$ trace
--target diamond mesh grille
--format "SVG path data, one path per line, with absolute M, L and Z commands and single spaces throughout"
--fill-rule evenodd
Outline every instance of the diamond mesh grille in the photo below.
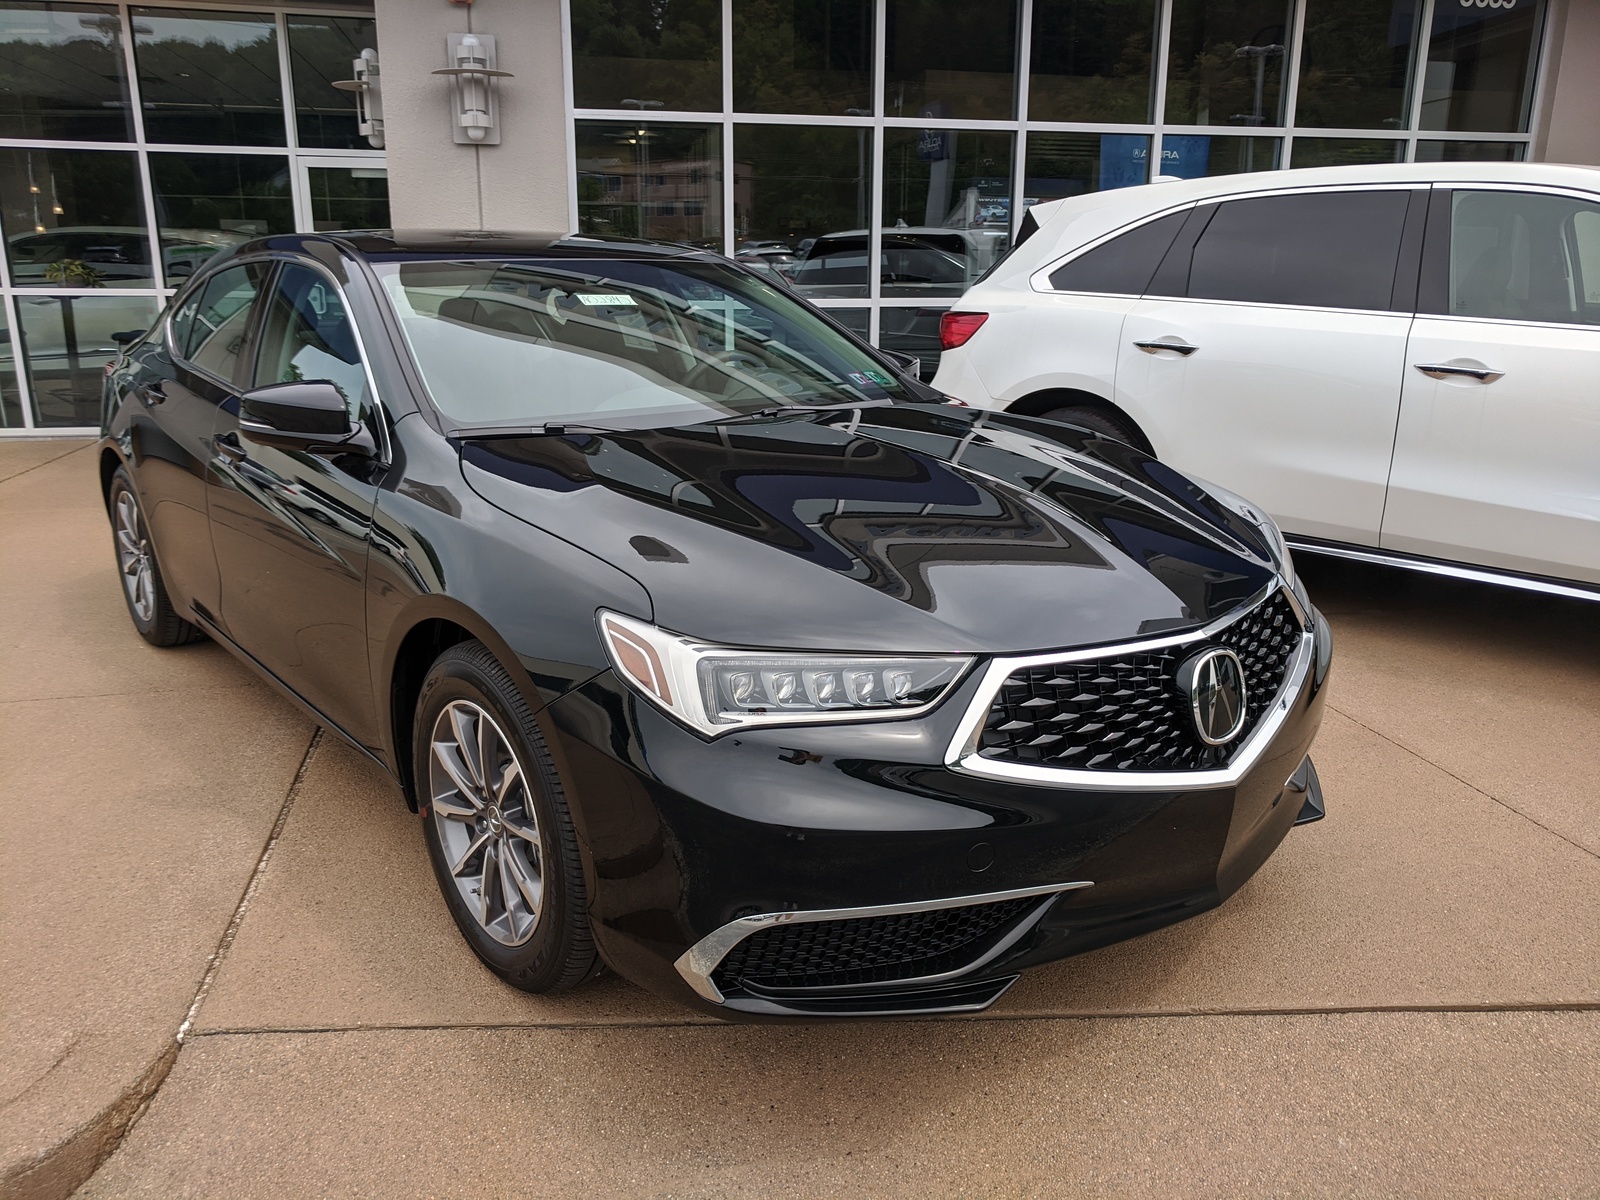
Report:
M 940 974 L 970 964 L 991 946 L 1016 919 L 1040 905 L 1044 897 L 1036 896 L 959 907 L 885 916 L 796 923 L 766 928 L 735 945 L 711 976 L 724 993 L 746 982 L 759 986 L 820 988 L 863 983 L 888 983 Z
M 1133 654 L 1111 653 L 1093 660 L 1029 667 L 1012 673 L 999 690 L 981 732 L 978 753 L 985 758 L 1043 766 L 1101 771 L 1178 771 L 1207 769 L 1224 765 L 1255 728 L 1281 688 L 1289 662 L 1303 632 L 1285 595 L 1279 591 L 1207 642 Z M 1224 746 L 1208 747 L 1195 733 L 1188 698 L 1177 689 L 1176 674 L 1181 662 L 1207 643 L 1226 646 L 1239 655 L 1246 683 L 1246 719 L 1239 735 Z

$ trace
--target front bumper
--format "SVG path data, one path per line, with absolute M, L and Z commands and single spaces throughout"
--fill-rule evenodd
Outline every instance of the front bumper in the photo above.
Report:
M 940 708 L 918 720 L 744 731 L 707 742 L 645 704 L 608 672 L 548 707 L 541 718 L 562 772 L 585 857 L 594 935 L 608 964 L 634 982 L 705 1012 L 750 1018 L 974 1011 L 994 1002 L 1022 969 L 1147 932 L 1217 906 L 1259 868 L 1320 792 L 1307 756 L 1322 715 L 1331 644 L 1325 620 L 1313 612 L 1302 674 L 1244 764 L 1228 778 L 1162 780 L 1146 788 L 1064 786 L 973 773 L 950 755 L 963 719 L 980 695 L 984 672 L 974 672 Z M 728 952 L 752 936 L 780 928 L 828 938 L 837 965 L 852 947 L 833 935 L 865 917 L 893 925 L 947 909 L 953 918 L 1003 914 L 1007 917 L 972 943 L 971 959 L 913 979 L 875 980 L 872 971 L 832 973 L 820 987 L 746 987 L 717 973 Z

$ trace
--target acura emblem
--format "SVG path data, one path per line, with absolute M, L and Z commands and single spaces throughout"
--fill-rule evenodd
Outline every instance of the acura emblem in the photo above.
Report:
M 1232 650 L 1213 646 L 1186 660 L 1178 669 L 1177 684 L 1188 696 L 1197 735 L 1208 745 L 1222 745 L 1236 737 L 1242 729 L 1246 719 L 1246 686 L 1241 662 Z

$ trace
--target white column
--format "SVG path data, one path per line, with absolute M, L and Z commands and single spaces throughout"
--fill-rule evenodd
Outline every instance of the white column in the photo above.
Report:
M 567 131 L 560 0 L 478 0 L 470 6 L 454 6 L 422 0 L 376 0 L 392 219 L 396 228 L 484 229 L 569 232 L 576 226 L 569 205 Z M 449 81 L 430 72 L 447 64 L 447 35 L 466 31 L 495 36 L 499 69 L 515 73 L 498 84 L 501 143 L 485 147 L 454 143 Z

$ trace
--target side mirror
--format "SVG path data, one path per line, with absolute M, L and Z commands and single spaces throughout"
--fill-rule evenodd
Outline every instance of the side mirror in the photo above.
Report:
M 110 339 L 119 346 L 126 346 L 132 344 L 145 334 L 147 330 L 138 330 L 118 331 L 110 333 Z
M 360 422 L 352 422 L 344 392 L 330 381 L 296 381 L 260 387 L 242 395 L 240 403 L 240 430 L 250 441 L 282 449 L 357 454 L 371 457 L 376 454 L 376 444 L 369 431 Z
M 921 377 L 921 361 L 919 357 L 899 352 L 879 348 L 879 354 L 888 359 L 904 373 L 920 381 Z

